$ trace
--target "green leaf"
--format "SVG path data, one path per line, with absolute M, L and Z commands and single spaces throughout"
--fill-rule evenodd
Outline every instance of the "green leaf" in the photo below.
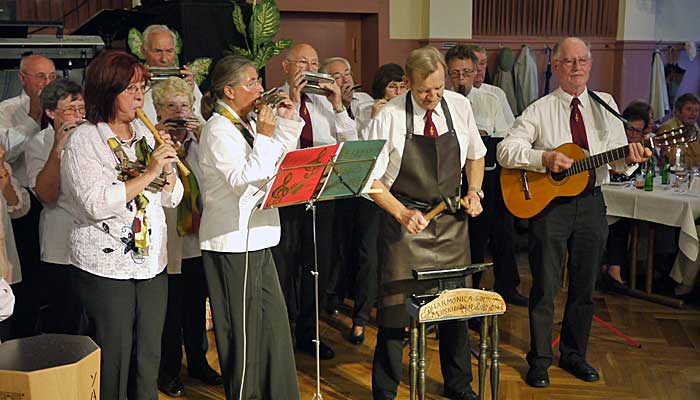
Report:
M 248 60 L 253 60 L 253 56 L 250 50 L 241 47 L 235 46 L 230 46 L 229 48 L 233 54 L 241 56 L 250 59 Z
M 199 58 L 188 64 L 188 68 L 193 72 L 195 82 L 199 85 L 203 82 L 207 75 L 212 62 L 212 58 Z
M 145 59 L 141 51 L 141 49 L 143 42 L 143 38 L 142 34 L 139 30 L 135 28 L 130 28 L 128 35 L 128 44 L 131 51 L 142 63 Z
M 274 0 L 263 0 L 254 6 L 253 18 L 251 22 L 253 25 L 253 34 L 254 42 L 259 45 L 268 40 L 271 40 L 278 31 L 280 23 L 280 14 Z
M 234 10 L 232 13 L 234 24 L 237 32 L 244 36 L 246 35 L 246 28 L 245 23 L 243 17 L 242 10 L 238 3 L 234 3 Z
M 275 55 L 275 48 L 273 44 L 267 43 L 261 47 L 253 60 L 255 66 L 258 70 L 265 66 L 266 62 Z

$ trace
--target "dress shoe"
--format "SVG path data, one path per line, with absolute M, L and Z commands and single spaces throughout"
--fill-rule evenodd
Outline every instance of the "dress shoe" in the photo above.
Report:
M 207 365 L 203 370 L 194 370 L 190 371 L 189 376 L 202 382 L 208 385 L 214 386 L 221 385 L 223 382 L 222 376 L 216 371 Z
M 349 339 L 351 343 L 356 345 L 360 345 L 364 342 L 365 336 L 365 329 L 366 328 L 362 327 L 362 331 L 363 332 L 358 335 L 355 334 L 355 328 L 360 326 L 353 325 L 350 332 L 350 337 Z
M 501 296 L 506 303 L 517 306 L 527 307 L 529 302 L 528 298 L 522 295 L 515 289 L 511 289 L 503 291 L 497 290 L 497 291 Z
M 445 391 L 445 397 L 451 400 L 478 400 L 479 396 L 469 387 L 467 391 L 461 392 Z
M 297 350 L 312 356 L 312 357 L 316 357 L 316 348 L 315 343 L 311 340 L 304 341 L 297 342 Z M 335 353 L 333 349 L 329 346 L 322 342 L 321 341 L 319 348 L 319 353 L 320 359 L 325 360 L 329 360 L 335 358 Z
M 527 373 L 526 378 L 526 383 L 532 387 L 541 388 L 547 387 L 550 383 L 548 373 L 546 368 L 536 367 L 530 367 Z
M 579 358 L 574 359 L 560 359 L 559 363 L 559 367 L 572 374 L 583 381 L 590 382 L 599 381 L 599 375 L 595 369 L 584 360 Z
M 601 273 L 601 278 L 603 289 L 607 292 L 624 292 L 627 288 L 625 282 L 621 282 L 612 277 L 611 275 L 606 272 Z
M 184 386 L 178 377 L 167 380 L 158 380 L 158 390 L 167 395 L 171 397 L 183 397 L 185 394 Z

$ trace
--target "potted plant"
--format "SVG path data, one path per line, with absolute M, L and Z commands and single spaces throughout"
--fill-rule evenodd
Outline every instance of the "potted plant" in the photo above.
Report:
M 267 61 L 291 46 L 292 42 L 290 39 L 282 39 L 274 42 L 273 38 L 278 31 L 280 23 L 280 13 L 276 5 L 275 0 L 254 0 L 252 6 L 252 12 L 250 20 L 247 27 L 243 17 L 243 13 L 241 8 L 235 0 L 230 0 L 234 3 L 233 20 L 236 29 L 243 37 L 246 48 L 233 45 L 229 46 L 228 52 L 234 54 L 242 56 L 250 59 L 258 70 L 263 69 Z

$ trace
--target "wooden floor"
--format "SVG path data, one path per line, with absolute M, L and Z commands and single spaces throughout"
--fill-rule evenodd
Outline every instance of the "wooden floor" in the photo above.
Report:
M 555 350 L 554 366 L 550 370 L 551 387 L 542 389 L 531 388 L 523 381 L 527 368 L 524 357 L 529 345 L 529 328 L 526 308 L 511 306 L 501 320 L 501 382 L 500 399 L 617 399 L 700 400 L 700 309 L 695 307 L 679 310 L 619 295 L 597 293 L 596 298 L 596 314 L 642 344 L 642 349 L 635 348 L 594 322 L 591 334 L 587 360 L 600 372 L 601 380 L 595 383 L 585 383 L 556 367 L 558 354 Z M 376 336 L 376 325 L 368 326 L 366 342 L 361 346 L 354 346 L 345 339 L 351 326 L 349 310 L 343 310 L 338 318 L 322 317 L 322 338 L 335 349 L 337 356 L 334 360 L 321 362 L 321 391 L 324 399 L 371 399 L 371 362 Z M 302 399 L 311 399 L 315 391 L 315 361 L 305 354 L 297 354 L 296 359 Z M 436 341 L 432 337 L 429 341 L 428 368 L 428 399 L 442 399 L 442 385 Z M 224 399 L 223 388 L 205 386 L 188 378 L 183 367 L 183 379 L 187 393 L 186 400 Z M 404 359 L 404 379 L 399 390 L 399 399 L 408 399 L 406 353 Z M 563 291 L 557 298 L 555 321 L 561 321 L 565 296 Z M 213 339 L 210 335 L 209 359 L 214 368 L 219 368 Z M 520 269 L 526 294 L 530 284 L 529 275 L 526 269 Z M 471 344 L 473 349 L 477 349 L 478 338 L 472 331 Z M 477 376 L 476 361 L 472 356 L 473 375 Z M 561 325 L 554 325 L 554 338 L 558 333 Z M 478 390 L 476 380 L 472 386 Z M 161 394 L 160 399 L 170 398 Z M 487 388 L 487 399 L 491 395 Z

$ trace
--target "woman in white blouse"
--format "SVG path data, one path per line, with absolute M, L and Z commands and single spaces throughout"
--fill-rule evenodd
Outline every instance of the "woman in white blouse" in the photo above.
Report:
M 162 207 L 176 207 L 182 197 L 182 186 L 173 169 L 177 156 L 172 146 L 157 146 L 153 151 L 154 137 L 144 126 L 134 121 L 136 109 L 142 107 L 146 73 L 135 57 L 120 51 L 105 51 L 92 61 L 87 70 L 84 95 L 88 122 L 77 128 L 70 138 L 63 152 L 61 181 L 72 198 L 69 211 L 74 219 L 71 235 L 71 261 L 75 268 L 73 274 L 74 286 L 95 331 L 93 339 L 102 348 L 100 398 L 107 399 L 154 400 L 158 398 L 156 383 L 160 358 L 161 335 L 166 311 L 167 292 L 166 261 L 166 225 Z M 139 168 L 133 165 L 138 162 L 143 165 L 143 172 L 127 179 L 124 174 Z M 170 138 L 162 131 L 165 141 Z
M 10 165 L 4 160 L 5 152 L 4 148 L 0 145 L 0 265 L 0 322 L 0 342 L 9 338 L 11 319 L 6 319 L 11 315 L 14 304 L 14 298 L 11 288 L 7 284 L 15 284 L 21 282 L 21 271 L 12 226 L 10 219 L 15 219 L 26 215 L 30 207 L 29 193 L 12 179 Z
M 254 104 L 263 91 L 256 69 L 248 59 L 229 55 L 219 61 L 213 71 L 211 88 L 202 99 L 202 115 L 208 119 L 201 135 L 199 153 L 202 173 L 201 186 L 204 201 L 200 237 L 204 268 L 210 295 L 218 351 L 227 399 L 299 399 L 295 364 L 285 302 L 270 249 L 280 241 L 279 213 L 274 209 L 252 211 L 256 200 L 254 194 L 258 188 L 264 189 L 269 177 L 274 175 L 277 163 L 286 149 L 295 149 L 303 123 L 290 100 L 285 100 L 277 108 L 277 119 L 269 106 L 262 106 L 256 120 L 251 119 Z

